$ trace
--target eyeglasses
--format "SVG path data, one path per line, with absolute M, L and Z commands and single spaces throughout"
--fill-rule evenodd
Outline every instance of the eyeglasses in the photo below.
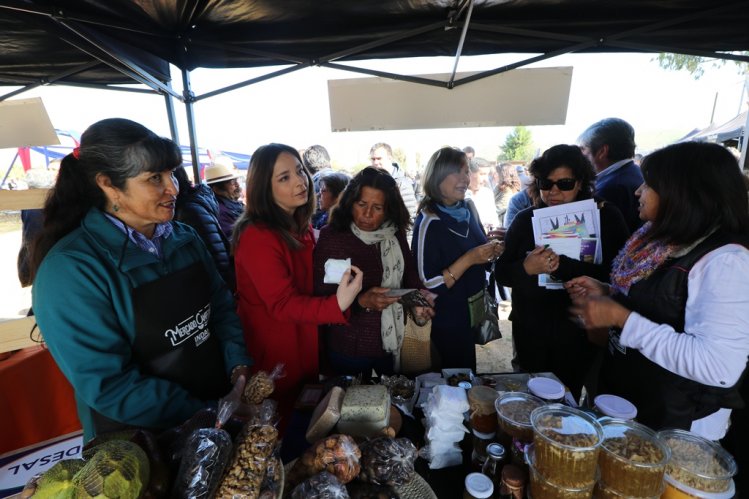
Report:
M 547 178 L 545 179 L 537 179 L 536 181 L 537 187 L 541 190 L 547 191 L 552 189 L 556 185 L 560 191 L 570 191 L 574 189 L 577 183 L 577 180 L 573 178 L 565 178 L 554 181 Z

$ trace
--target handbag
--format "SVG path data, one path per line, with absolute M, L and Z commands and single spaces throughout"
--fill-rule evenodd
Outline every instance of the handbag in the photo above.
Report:
M 474 337 L 476 345 L 485 345 L 492 341 L 502 338 L 502 336 L 499 325 L 498 312 L 498 305 L 495 294 L 496 282 L 494 271 L 494 262 L 492 265 L 487 287 L 484 291 L 483 296 L 484 312 L 483 319 L 474 329 Z
M 405 374 L 412 374 L 430 371 L 432 367 L 431 346 L 431 320 L 423 325 L 419 325 L 413 318 L 411 314 L 407 314 L 407 320 L 405 326 L 403 342 L 401 347 L 400 358 L 401 372 Z

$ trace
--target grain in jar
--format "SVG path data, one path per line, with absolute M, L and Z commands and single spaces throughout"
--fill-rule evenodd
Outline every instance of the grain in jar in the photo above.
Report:
M 495 405 L 499 426 L 508 436 L 516 438 L 523 442 L 531 442 L 533 439 L 533 428 L 531 424 L 530 417 L 533 410 L 544 405 L 544 402 L 539 398 L 529 394 L 520 392 L 507 392 L 496 398 Z
M 547 480 L 557 485 L 575 489 L 582 489 L 594 485 L 600 445 L 604 436 L 600 423 L 590 415 L 582 411 L 558 404 L 552 404 L 535 409 L 531 415 L 535 453 L 536 470 Z
M 733 477 L 737 471 L 737 466 L 733 457 L 718 444 L 693 433 L 683 430 L 664 430 L 657 433 L 658 438 L 671 449 L 671 459 L 666 467 L 666 489 L 664 496 L 679 497 L 673 489 L 684 490 L 681 485 L 703 493 L 720 494 L 725 493 L 733 487 Z
M 658 495 L 662 488 L 665 470 L 670 457 L 670 449 L 659 440 L 653 430 L 635 422 L 615 419 L 601 420 L 604 438 L 599 456 L 599 463 L 601 478 L 608 488 L 626 496 L 647 497 Z

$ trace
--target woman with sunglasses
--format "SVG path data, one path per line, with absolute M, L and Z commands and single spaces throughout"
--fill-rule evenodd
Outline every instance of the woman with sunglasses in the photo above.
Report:
M 609 203 L 599 202 L 602 252 L 602 264 L 585 262 L 558 255 L 552 249 L 535 246 L 532 222 L 534 209 L 560 205 L 591 198 L 594 178 L 594 170 L 577 145 L 555 145 L 531 162 L 529 170 L 534 182 L 529 186 L 531 197 L 538 200 L 536 205 L 519 213 L 507 231 L 505 239 L 505 250 L 496 264 L 496 276 L 499 283 L 512 288 L 512 311 L 510 317 L 517 360 L 521 370 L 529 372 L 552 372 L 568 387 L 575 398 L 579 398 L 585 377 L 594 361 L 597 347 L 589 343 L 584 330 L 568 318 L 569 298 L 564 290 L 552 290 L 538 285 L 538 274 L 550 274 L 557 279 L 566 280 L 583 275 L 594 275 L 601 279 L 607 278 L 611 263 L 629 235 L 624 219 L 618 209 Z

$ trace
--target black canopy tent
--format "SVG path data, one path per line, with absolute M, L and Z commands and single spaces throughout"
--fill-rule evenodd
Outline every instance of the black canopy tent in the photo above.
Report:
M 727 52 L 749 50 L 749 0 L 436 0 L 0 0 L 0 85 L 22 87 L 0 96 L 0 101 L 40 85 L 61 84 L 157 93 L 165 97 L 172 136 L 178 141 L 173 99 L 184 102 L 194 162 L 197 166 L 193 102 L 313 65 L 317 65 L 449 88 L 558 55 L 575 52 L 670 52 L 745 61 L 748 57 Z M 347 63 L 359 60 L 448 55 L 456 58 L 452 77 L 446 82 L 361 68 Z M 280 70 L 195 96 L 190 86 L 190 71 L 199 68 L 247 68 L 284 65 Z M 460 79 L 455 76 L 460 56 L 507 52 L 533 54 L 517 62 Z M 171 88 L 169 63 L 182 70 L 183 94 Z M 136 82 L 138 87 L 122 87 Z

